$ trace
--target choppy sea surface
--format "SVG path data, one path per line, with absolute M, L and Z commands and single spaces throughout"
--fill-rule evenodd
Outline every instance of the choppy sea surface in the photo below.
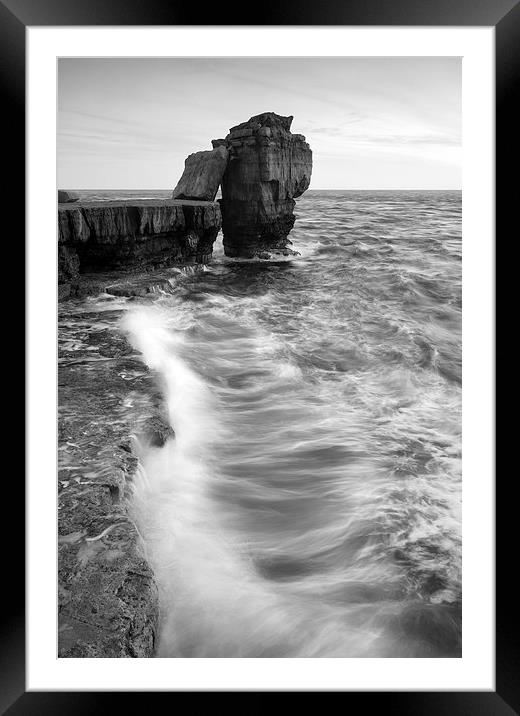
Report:
M 171 270 L 172 291 L 132 300 L 106 297 L 89 301 L 105 308 L 111 300 L 119 310 L 117 322 L 160 382 L 176 437 L 164 447 L 145 450 L 132 508 L 160 587 L 162 622 L 157 656 L 198 657 L 460 657 L 461 642 L 461 192 L 314 191 L 298 199 L 296 225 L 290 236 L 298 256 L 277 263 L 227 259 L 218 238 L 211 265 Z M 82 197 L 101 201 L 122 198 L 167 198 L 168 192 L 81 192 Z

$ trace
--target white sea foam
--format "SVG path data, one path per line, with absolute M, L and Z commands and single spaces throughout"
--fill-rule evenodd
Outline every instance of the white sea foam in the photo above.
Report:
M 215 443 L 229 439 L 221 423 L 216 403 L 207 385 L 179 356 L 185 343 L 181 333 L 172 329 L 172 322 L 158 306 L 130 310 L 124 319 L 124 328 L 152 370 L 156 371 L 163 384 L 171 423 L 175 430 L 175 439 L 162 448 L 149 448 L 140 455 L 143 468 L 135 478 L 132 511 L 160 588 L 163 620 L 158 656 L 306 656 L 364 654 L 380 650 L 381 629 L 373 625 L 374 615 L 364 618 L 359 625 L 355 613 L 349 623 L 343 611 L 311 602 L 294 591 L 263 579 L 254 568 L 245 542 L 225 523 L 230 511 L 220 507 L 211 494 L 214 481 L 226 482 L 214 460 Z M 331 534 L 325 530 L 322 544 L 329 543 Z

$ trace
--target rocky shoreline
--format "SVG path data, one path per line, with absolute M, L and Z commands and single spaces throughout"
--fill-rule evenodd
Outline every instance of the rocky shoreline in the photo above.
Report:
M 157 587 L 139 536 L 128 509 L 133 480 L 140 469 L 135 447 L 138 442 L 160 446 L 173 437 L 173 431 L 166 420 L 161 396 L 152 374 L 117 328 L 121 310 L 92 311 L 88 301 L 71 301 L 61 305 L 60 318 L 58 382 L 60 398 L 58 421 L 58 574 L 58 656 L 63 657 L 150 657 L 154 655 L 158 618 L 158 600 Z
M 159 612 L 157 585 L 127 505 L 139 467 L 135 446 L 138 442 L 161 447 L 174 434 L 167 421 L 161 394 L 150 371 L 122 334 L 117 324 L 123 310 L 110 310 L 110 298 L 124 297 L 134 300 L 160 291 L 171 292 L 175 274 L 167 267 L 203 264 L 209 260 L 221 223 L 219 203 L 191 201 L 87 202 L 75 200 L 58 204 L 58 285 L 59 319 L 58 383 L 59 395 L 58 446 L 58 657 L 142 658 L 154 656 Z M 107 310 L 94 310 L 101 296 L 106 296 Z
M 57 244 L 59 320 L 58 378 L 59 394 L 58 429 L 58 514 L 59 624 L 58 653 L 60 657 L 153 657 L 159 614 L 157 583 L 145 557 L 144 546 L 127 508 L 139 467 L 135 441 L 160 446 L 173 437 L 155 379 L 117 327 L 123 309 L 115 305 L 119 296 L 131 300 L 159 291 L 172 291 L 172 266 L 204 264 L 210 260 L 215 239 L 222 227 L 225 252 L 227 256 L 265 259 L 293 253 L 288 236 L 294 224 L 295 199 L 308 188 L 312 169 L 312 153 L 303 136 L 289 132 L 293 118 L 266 112 L 232 128 L 225 139 L 212 140 L 213 150 L 197 152 L 187 158 L 183 175 L 169 200 L 84 201 L 74 192 L 58 191 L 58 240 Z M 223 199 L 214 201 L 220 185 Z

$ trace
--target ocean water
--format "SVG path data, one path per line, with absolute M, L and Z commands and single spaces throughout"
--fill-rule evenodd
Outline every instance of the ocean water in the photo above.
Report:
M 461 192 L 310 191 L 298 200 L 291 239 L 300 256 L 277 262 L 226 259 L 219 237 L 211 264 L 203 267 L 171 270 L 172 291 L 132 300 L 114 299 L 120 309 L 117 328 L 125 333 L 159 381 L 176 437 L 162 448 L 143 448 L 131 508 L 160 588 L 161 624 L 157 655 L 179 657 L 460 657 L 461 643 Z M 99 192 L 95 199 L 166 197 L 168 192 Z

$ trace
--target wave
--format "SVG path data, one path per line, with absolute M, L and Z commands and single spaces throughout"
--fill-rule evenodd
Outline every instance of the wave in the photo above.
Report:
M 201 314 L 190 304 L 164 296 L 153 305 L 130 308 L 123 320 L 124 329 L 162 386 L 175 438 L 163 448 L 145 448 L 141 457 L 146 477 L 136 482 L 132 509 L 160 588 L 162 620 L 157 656 L 192 657 L 396 656 L 443 655 L 456 647 L 457 619 L 446 606 L 456 599 L 442 575 L 442 553 L 430 567 L 439 584 L 429 605 L 402 589 L 402 564 L 411 576 L 431 541 L 431 509 L 417 510 L 411 520 L 409 508 L 420 491 L 424 500 L 430 484 L 396 487 L 370 454 L 359 455 L 359 447 L 348 448 L 349 430 L 352 438 L 365 428 L 359 425 L 352 434 L 352 413 L 344 424 L 343 411 L 326 384 L 320 384 L 321 402 L 329 408 L 315 410 L 316 386 L 304 396 L 310 382 L 294 359 L 286 360 L 287 345 L 279 338 L 262 330 L 258 321 L 263 307 L 246 297 L 229 317 L 230 301 L 223 296 L 211 296 L 210 315 Z M 376 390 L 378 396 L 386 389 L 397 407 L 413 401 L 416 390 L 386 376 Z M 437 621 L 447 624 L 441 645 L 433 646 L 424 633 Z M 263 309 L 276 303 L 272 294 L 264 294 Z M 348 429 L 339 443 L 332 436 L 344 426 Z M 456 526 L 446 521 L 444 531 L 456 534 Z M 422 585 L 428 567 L 414 577 Z M 434 491 L 427 504 L 444 499 Z
M 366 626 L 352 625 L 348 639 L 338 633 L 338 626 L 345 632 L 345 625 L 331 624 L 329 610 L 298 600 L 260 577 L 247 552 L 247 547 L 225 524 L 211 495 L 211 483 L 222 479 L 213 458 L 214 443 L 228 439 L 219 419 L 217 408 L 206 383 L 191 370 L 179 356 L 183 341 L 179 334 L 171 330 L 171 321 L 161 310 L 142 308 L 128 312 L 123 325 L 151 369 L 157 372 L 163 385 L 171 422 L 175 430 L 175 439 L 161 449 L 149 448 L 141 456 L 145 477 L 136 483 L 133 501 L 134 514 L 160 587 L 163 618 L 158 656 L 314 656 L 365 652 L 376 639 L 376 632 Z M 280 375 L 288 377 L 285 367 Z

